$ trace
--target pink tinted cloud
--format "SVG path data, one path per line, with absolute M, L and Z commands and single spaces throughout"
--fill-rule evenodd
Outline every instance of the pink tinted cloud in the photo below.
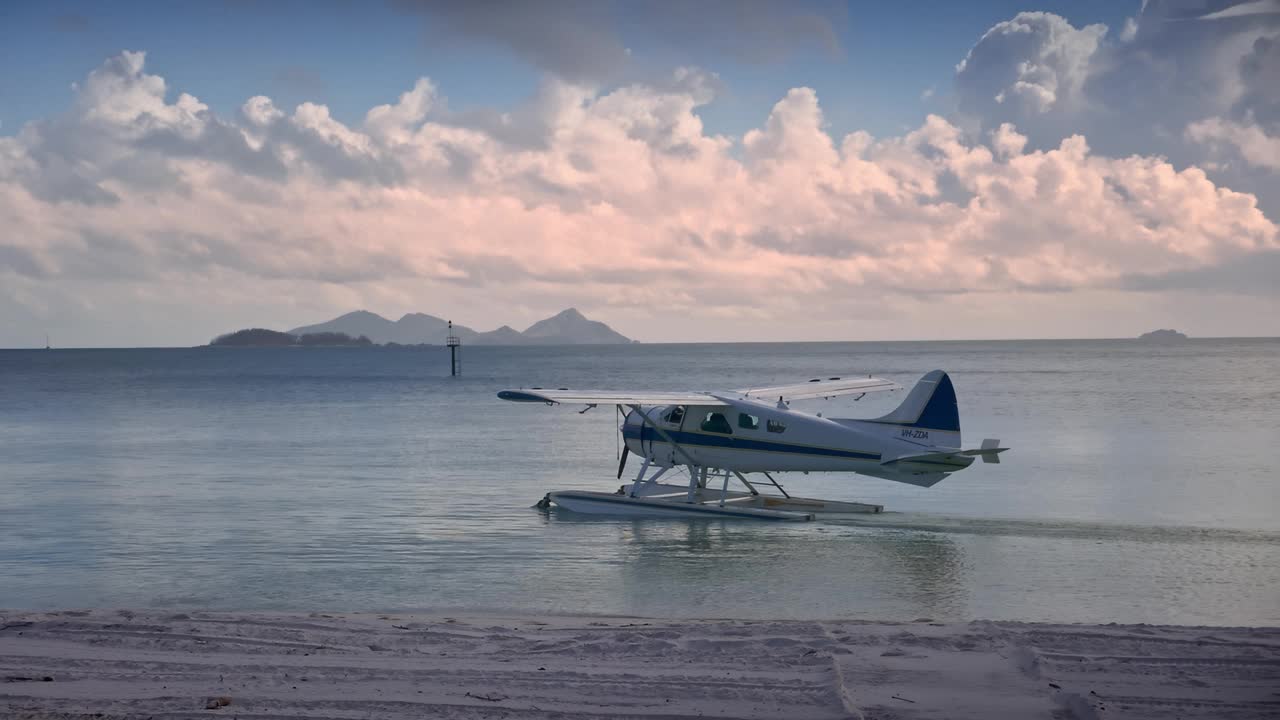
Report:
M 736 139 L 707 133 L 696 111 L 713 99 L 714 78 L 685 68 L 663 87 L 632 85 L 601 93 L 550 80 L 532 123 L 543 130 L 538 142 L 516 143 L 490 128 L 436 118 L 440 91 L 425 77 L 393 102 L 371 109 L 361 126 L 345 126 L 317 103 L 282 111 L 264 96 L 248 99 L 238 118 L 219 118 L 191 94 L 167 102 L 165 80 L 145 72 L 143 53 L 124 53 L 88 74 L 70 111 L 0 139 L 0 220 L 15 231 L 0 239 L 14 288 L 7 301 L 33 307 L 34 297 L 89 288 L 122 302 L 106 288 L 122 285 L 180 298 L 193 287 L 211 295 L 187 300 L 240 308 L 225 288 L 251 289 L 269 281 L 281 291 L 309 296 L 306 307 L 342 312 L 359 299 L 427 308 L 456 293 L 531 316 L 562 300 L 585 307 L 659 307 L 713 323 L 726 315 L 768 323 L 823 308 L 831 314 L 876 302 L 886 313 L 899 311 L 887 297 L 973 296 L 1032 291 L 1099 291 L 1135 274 L 1191 271 L 1277 247 L 1277 230 L 1250 195 L 1217 186 L 1197 167 L 1178 168 L 1159 157 L 1095 155 L 1084 137 L 1072 135 L 1050 150 L 1032 150 L 1011 124 L 975 138 L 937 115 L 902 136 L 877 139 L 859 131 L 838 139 L 828 135 L 816 92 L 795 87 L 763 114 L 761 126 Z

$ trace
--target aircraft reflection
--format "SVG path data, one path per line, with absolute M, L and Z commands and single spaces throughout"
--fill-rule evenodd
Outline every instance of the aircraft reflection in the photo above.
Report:
M 616 564 L 629 613 L 660 616 L 773 618 L 858 617 L 881 619 L 966 619 L 969 603 L 968 565 L 963 548 L 945 535 L 929 532 L 819 523 L 796 525 L 743 521 L 608 520 L 559 512 L 554 522 L 609 522 L 617 526 Z

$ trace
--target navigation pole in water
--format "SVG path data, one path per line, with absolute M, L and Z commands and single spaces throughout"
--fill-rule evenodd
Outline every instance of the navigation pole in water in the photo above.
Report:
M 454 335 L 452 327 L 452 320 L 448 321 L 448 333 L 446 343 L 450 350 L 451 364 L 451 376 L 457 376 L 459 371 L 458 352 L 460 345 L 460 338 Z

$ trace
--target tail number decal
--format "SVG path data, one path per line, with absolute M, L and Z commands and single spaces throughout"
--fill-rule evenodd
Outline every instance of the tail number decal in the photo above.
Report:
M 913 429 L 902 429 L 901 432 L 902 437 L 914 439 L 928 439 L 929 435 L 928 431 Z

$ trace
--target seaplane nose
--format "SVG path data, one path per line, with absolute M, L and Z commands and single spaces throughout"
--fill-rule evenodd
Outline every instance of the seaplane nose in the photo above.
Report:
M 624 444 L 631 447 L 631 451 L 639 451 L 639 442 L 643 425 L 643 421 L 638 411 L 634 410 L 629 410 L 626 414 L 620 428 L 624 440 Z

